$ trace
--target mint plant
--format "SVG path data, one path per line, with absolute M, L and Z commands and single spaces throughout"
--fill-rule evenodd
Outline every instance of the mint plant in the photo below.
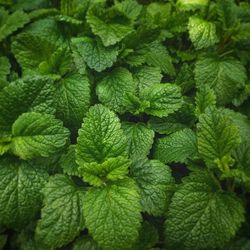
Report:
M 100 250 L 205 250 L 209 249 L 250 250 L 250 88 L 249 76 L 250 62 L 250 5 L 247 1 L 225 0 L 84 0 L 0 0 L 0 249 L 43 250 Z

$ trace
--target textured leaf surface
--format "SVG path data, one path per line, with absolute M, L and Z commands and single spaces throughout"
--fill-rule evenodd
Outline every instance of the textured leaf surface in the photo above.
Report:
M 138 68 L 137 68 L 134 73 L 133 75 L 135 82 L 137 86 L 137 90 L 139 93 L 140 94 L 143 90 L 145 88 L 150 87 L 153 85 L 161 82 L 162 76 L 160 68 L 154 67 L 142 66 Z
M 102 188 L 93 188 L 88 191 L 84 199 L 84 213 L 86 225 L 90 233 L 97 242 L 100 247 L 105 250 L 116 249 L 129 249 L 138 236 L 138 232 L 140 225 L 141 218 L 140 211 L 140 198 L 134 182 L 128 178 L 116 184 Z
M 218 42 L 218 38 L 216 32 L 216 27 L 214 23 L 206 21 L 197 17 L 192 16 L 189 19 L 188 27 L 189 31 L 189 35 L 192 42 L 196 49 L 200 49 L 209 47 L 213 45 Z
M 42 214 L 37 226 L 36 231 L 36 239 L 40 246 L 44 246 L 56 248 L 60 247 L 67 244 L 75 238 L 80 232 L 84 227 L 84 221 L 82 208 L 83 204 L 84 195 L 84 191 L 75 185 L 67 176 L 61 175 L 56 175 L 51 177 L 49 181 L 46 185 L 43 190 L 44 196 L 44 206 L 42 210 Z
M 23 113 L 31 111 L 39 112 L 52 113 L 55 111 L 53 107 L 55 89 L 51 80 L 45 77 L 30 77 L 25 79 L 13 82 L 0 91 L 0 127 L 10 127 L 17 118 Z
M 12 127 L 12 131 L 13 137 L 11 148 L 14 153 L 19 156 L 23 159 L 29 159 L 40 156 L 47 157 L 52 155 L 60 151 L 64 146 L 68 140 L 69 132 L 67 129 L 63 127 L 62 122 L 56 119 L 52 115 L 32 112 L 22 114 L 15 122 Z
M 10 73 L 10 66 L 11 66 L 9 61 L 7 57 L 0 57 L 0 80 L 3 79 L 5 80 L 7 75 Z
M 164 164 L 157 160 L 140 160 L 133 163 L 131 167 L 131 175 L 135 180 L 140 190 L 141 199 L 141 203 L 143 211 L 155 216 L 160 216 L 164 214 L 166 210 L 170 203 L 170 199 L 174 188 L 174 178 L 172 177 L 170 168 Z
M 86 118 L 84 120 L 82 127 L 79 131 L 79 134 L 77 148 L 77 161 L 81 166 L 85 163 L 91 162 L 95 162 L 102 163 L 106 158 L 115 157 L 126 154 L 126 138 L 121 129 L 121 125 L 119 120 L 117 116 L 111 111 L 103 105 L 98 104 L 90 108 Z
M 127 69 L 123 68 L 117 68 L 113 70 L 114 71 L 108 73 L 106 77 L 99 81 L 96 90 L 99 100 L 113 110 L 118 112 L 122 112 L 126 111 L 127 107 L 126 107 L 129 101 L 128 96 L 129 94 L 133 94 L 135 91 L 135 83 L 134 83 L 132 75 Z
M 214 164 L 214 160 L 218 159 L 222 160 L 223 157 L 231 154 L 232 150 L 240 143 L 240 136 L 238 128 L 231 122 L 230 118 L 224 115 L 218 110 L 214 109 L 210 109 L 204 114 L 199 117 L 199 122 L 197 126 L 198 130 L 197 136 L 199 153 L 211 164 Z
M 145 89 L 142 93 L 142 99 L 146 100 L 150 102 L 150 107 L 146 108 L 145 111 L 148 114 L 160 117 L 165 117 L 172 113 L 176 111 L 181 107 L 183 103 L 180 89 L 177 85 L 171 84 L 157 84 Z
M 171 134 L 171 135 L 158 139 L 155 149 L 155 153 L 154 154 L 155 158 L 165 163 L 178 162 L 182 163 L 186 162 L 187 159 L 191 158 L 191 159 L 195 156 L 197 156 L 197 148 L 196 135 L 191 129 L 187 128 L 182 130 L 181 130 Z
M 241 62 L 235 59 L 231 58 L 222 58 L 218 59 L 218 58 L 207 57 L 199 59 L 196 63 L 195 70 L 195 78 L 198 88 L 203 88 L 204 84 L 207 84 L 210 88 L 214 90 L 216 95 L 218 104 L 226 104 L 231 102 L 234 97 L 236 97 L 240 90 L 244 87 L 246 79 L 246 74 L 245 69 Z
M 14 54 L 17 60 L 22 67 L 22 70 L 25 75 L 34 74 L 37 70 L 40 63 L 44 61 L 47 61 L 56 49 L 56 45 L 52 42 L 47 40 L 46 39 L 34 34 L 28 33 L 21 33 L 12 44 L 12 51 Z
M 23 226 L 30 222 L 34 217 L 40 208 L 42 201 L 42 197 L 41 190 L 45 183 L 49 175 L 43 170 L 27 162 L 20 161 L 13 159 L 2 158 L 0 165 L 0 223 L 7 226 L 11 227 L 15 229 Z
M 78 171 L 83 178 L 86 183 L 87 181 L 90 185 L 97 186 L 107 185 L 110 181 L 113 181 L 125 178 L 128 172 L 128 168 L 130 165 L 130 160 L 123 156 L 119 156 L 114 158 L 109 158 L 103 162 L 101 163 L 91 162 L 93 163 L 86 163 L 82 166 L 80 167 Z
M 204 248 L 209 249 L 223 246 L 227 241 L 235 235 L 236 231 L 244 220 L 244 209 L 240 200 L 232 193 L 223 192 L 217 188 L 213 180 L 206 172 L 202 171 L 194 173 L 186 179 L 173 196 L 166 220 L 166 240 L 173 248 L 200 249 Z
M 87 37 L 82 37 L 84 38 L 77 38 L 73 39 L 73 44 L 75 45 L 78 52 L 83 58 L 87 65 L 92 69 L 96 70 L 97 72 L 101 72 L 107 68 L 111 67 L 116 60 L 118 55 L 118 51 L 116 47 L 104 47 L 100 40 L 97 39 L 95 40 L 91 38 Z
M 142 123 L 123 123 L 122 126 L 123 131 L 127 138 L 128 144 L 127 148 L 128 150 L 129 157 L 132 159 L 145 158 L 149 153 L 151 148 L 154 141 L 154 131 L 148 128 Z
M 103 20 L 99 17 L 94 14 L 93 11 L 89 11 L 87 17 L 87 21 L 90 25 L 93 33 L 101 38 L 102 42 L 103 42 L 104 46 L 108 46 L 113 45 L 119 42 L 134 30 L 133 29 L 130 25 L 127 25 L 122 23 L 105 21 Z
M 21 10 L 16 11 L 10 15 L 7 14 L 9 13 L 2 8 L 0 10 L 1 19 L 0 22 L 0 42 L 8 36 L 14 32 L 18 29 L 22 27 L 27 23 L 30 21 L 29 18 L 28 14 L 25 13 Z
M 91 237 L 87 236 L 80 236 L 75 242 L 73 245 L 73 249 L 71 250 L 99 250 L 99 248 L 97 244 Z
M 87 76 L 81 74 L 77 72 L 73 72 L 68 74 L 58 83 L 56 93 L 56 99 L 57 105 L 56 116 L 62 120 L 67 127 L 76 129 L 80 127 L 82 122 L 83 118 L 88 110 L 90 103 L 90 85 Z

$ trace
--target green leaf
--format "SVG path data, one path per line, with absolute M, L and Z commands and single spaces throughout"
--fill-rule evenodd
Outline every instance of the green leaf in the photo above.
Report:
M 81 38 L 76 38 L 72 39 L 72 42 L 78 52 L 82 57 L 88 66 L 89 68 L 93 69 L 98 72 L 100 72 L 112 66 L 115 61 L 117 60 L 118 52 L 118 48 L 113 46 L 109 47 L 104 47 L 100 40 L 98 39 L 94 39 L 87 37 L 83 37 Z
M 204 171 L 200 171 L 190 175 L 174 194 L 166 219 L 166 240 L 170 248 L 179 249 L 207 249 L 220 248 L 233 237 L 243 221 L 244 221 L 244 208 L 241 201 L 232 193 L 225 192 L 217 188 L 213 179 Z
M 28 33 L 23 33 L 19 34 L 12 44 L 12 51 L 14 54 L 19 64 L 21 65 L 23 74 L 26 75 L 35 74 L 38 70 L 38 66 L 43 62 L 49 60 L 49 59 L 58 46 L 51 41 L 47 40 L 44 38 L 40 36 L 30 33 L 26 32 Z
M 142 99 L 150 102 L 150 107 L 149 107 L 145 109 L 145 113 L 155 116 L 161 117 L 165 117 L 172 113 L 176 111 L 182 106 L 183 102 L 181 92 L 181 90 L 177 85 L 173 84 L 168 83 L 164 84 L 155 84 L 148 88 L 144 89 L 142 93 L 141 92 L 141 97 Z
M 40 208 L 41 206 L 42 197 L 41 190 L 45 183 L 48 177 L 48 175 L 45 171 L 30 163 L 29 162 L 19 161 L 13 158 L 2 158 L 0 165 L 0 224 L 10 227 L 14 229 L 21 228 L 28 224 L 34 217 Z
M 28 14 L 24 13 L 22 10 L 18 10 L 13 13 L 9 15 L 7 11 L 2 8 L 0 8 L 0 17 L 1 15 L 0 24 L 0 42 L 13 33 L 20 28 L 22 28 L 24 25 L 30 21 Z
M 51 177 L 49 181 L 46 185 L 43 190 L 44 196 L 44 206 L 42 209 L 42 213 L 41 218 L 38 222 L 36 230 L 36 240 L 39 244 L 39 246 L 47 246 L 47 249 L 52 248 L 58 248 L 63 246 L 67 244 L 73 240 L 80 232 L 84 227 L 84 220 L 82 208 L 84 198 L 85 194 L 83 190 L 76 186 L 71 179 L 66 176 L 62 175 L 56 175 Z
M 111 182 L 114 181 L 124 179 L 128 173 L 128 168 L 130 165 L 130 160 L 123 156 L 119 156 L 114 158 L 109 158 L 103 162 L 101 163 L 92 162 L 90 163 L 84 163 L 84 165 L 80 166 L 78 170 L 78 171 L 83 178 L 83 180 L 91 185 L 99 187 L 99 186 L 106 185 Z
M 238 128 L 234 125 L 232 123 L 231 119 L 223 114 L 220 110 L 213 109 L 209 109 L 205 114 L 200 115 L 199 119 L 199 123 L 197 125 L 197 129 L 198 129 L 197 133 L 198 147 L 199 152 L 204 159 L 211 165 L 215 165 L 215 160 L 223 161 L 223 157 L 231 155 L 232 151 L 240 142 L 240 136 Z
M 73 249 L 71 250 L 99 250 L 99 248 L 97 244 L 91 237 L 84 235 L 85 236 L 81 236 L 75 241 L 73 245 Z
M 200 88 L 196 95 L 195 99 L 196 107 L 195 112 L 197 116 L 198 116 L 203 113 L 205 113 L 208 108 L 212 108 L 215 107 L 216 103 L 216 97 L 214 91 L 211 89 L 206 85 L 205 85 L 201 88 Z
M 170 202 L 171 197 L 174 187 L 174 178 L 172 177 L 170 168 L 157 160 L 140 160 L 133 163 L 130 169 L 131 175 L 134 179 L 139 187 L 140 191 L 141 199 L 141 203 L 143 211 L 148 213 L 154 216 L 162 216 L 165 212 Z
M 240 90 L 244 88 L 245 82 L 247 78 L 245 69 L 241 62 L 233 58 L 227 57 L 223 58 L 205 57 L 200 59 L 196 62 L 195 71 L 195 78 L 198 89 L 202 89 L 205 83 L 215 92 L 218 104 L 223 105 L 229 103 L 231 103 L 233 98 L 237 96 L 240 92 Z
M 104 250 L 117 249 L 121 250 L 129 249 L 137 238 L 141 220 L 140 209 L 140 198 L 135 183 L 130 179 L 125 179 L 114 185 L 98 188 L 93 188 L 87 191 L 84 201 L 84 214 L 86 226 L 93 237 L 97 242 L 100 247 Z
M 122 128 L 127 138 L 128 143 L 127 144 L 127 148 L 130 159 L 146 158 L 149 153 L 151 148 L 154 141 L 154 131 L 148 128 L 142 123 L 131 123 L 127 122 L 122 124 Z
M 80 177 L 81 175 L 78 170 L 79 166 L 76 162 L 76 145 L 70 145 L 66 153 L 63 155 L 62 156 L 60 160 L 60 164 L 62 168 L 64 173 L 70 175 L 74 176 L 78 176 Z
M 56 92 L 56 116 L 64 122 L 65 126 L 71 129 L 78 129 L 81 125 L 83 118 L 88 110 L 90 105 L 90 85 L 88 77 L 77 72 L 71 72 L 66 75 L 58 82 Z
M 96 15 L 93 10 L 89 10 L 87 16 L 87 21 L 91 28 L 93 33 L 101 38 L 102 41 L 105 47 L 112 45 L 113 45 L 119 42 L 129 34 L 133 31 L 133 29 L 129 24 L 125 24 L 121 22 L 118 22 L 119 19 L 114 21 L 112 20 L 103 20 L 102 17 Z
M 132 75 L 127 69 L 119 67 L 121 68 L 116 68 L 112 71 L 110 72 L 102 79 L 97 83 L 96 92 L 100 101 L 110 108 L 117 112 L 122 113 L 126 111 L 129 100 L 128 95 L 131 94 L 135 93 L 135 84 Z
M 158 231 L 157 230 L 153 224 L 151 224 L 147 221 L 143 221 L 143 222 L 142 226 L 140 230 L 138 239 L 135 243 L 133 249 L 139 250 L 152 249 L 150 250 L 156 249 L 151 247 L 153 247 L 158 243 L 159 239 Z
M 116 9 L 122 13 L 129 19 L 133 21 L 135 21 L 140 14 L 142 10 L 143 7 L 134 0 L 127 0 L 120 2 L 116 1 L 114 7 Z
M 178 0 L 177 3 L 178 6 L 183 10 L 193 10 L 199 8 L 206 7 L 208 5 L 209 1 L 210 0 Z
M 162 76 L 160 68 L 154 67 L 144 66 L 140 66 L 142 67 L 139 67 L 134 71 L 133 76 L 135 82 L 137 86 L 137 89 L 140 95 L 140 93 L 144 90 L 142 89 L 150 87 L 153 85 L 161 82 Z
M 189 159 L 193 159 L 197 154 L 197 148 L 196 135 L 191 129 L 187 128 L 182 130 L 175 132 L 168 136 L 158 139 L 154 152 L 154 157 L 165 163 L 177 162 L 184 163 Z
M 80 166 L 86 163 L 95 162 L 102 163 L 105 159 L 119 156 L 126 155 L 126 138 L 122 131 L 120 122 L 117 116 L 111 111 L 103 105 L 97 104 L 89 109 L 87 116 L 84 120 L 82 127 L 79 131 L 79 135 L 77 140 L 77 144 L 76 153 L 77 161 Z
M 10 73 L 10 68 L 11 66 L 9 61 L 7 57 L 0 57 L 0 80 L 6 80 L 6 76 Z
M 7 241 L 7 237 L 8 239 L 7 235 L 0 235 L 0 250 L 2 250 L 4 247 Z
M 54 98 L 55 88 L 52 81 L 46 77 L 26 77 L 28 78 L 21 79 L 11 83 L 0 91 L 0 129 L 10 128 L 11 126 L 20 114 L 31 111 L 49 113 L 54 113 Z
M 11 149 L 13 153 L 19 156 L 23 159 L 29 159 L 40 156 L 44 157 L 48 157 L 59 152 L 65 145 L 68 140 L 69 135 L 69 131 L 63 127 L 62 122 L 59 120 L 55 119 L 53 115 L 31 112 L 22 114 L 15 122 L 12 127 L 12 131 L 13 137 L 11 145 Z
M 219 40 L 216 33 L 216 27 L 214 23 L 206 21 L 200 18 L 193 16 L 192 15 L 189 19 L 188 27 L 189 33 L 190 38 L 195 48 L 198 49 L 208 48 L 208 47 L 212 46 L 219 41 Z

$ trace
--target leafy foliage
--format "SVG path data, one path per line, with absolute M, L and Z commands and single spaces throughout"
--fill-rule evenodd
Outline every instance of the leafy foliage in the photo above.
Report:
M 162 250 L 249 249 L 250 235 L 249 197 L 250 187 L 250 70 L 250 1 L 222 0 L 84 0 L 0 0 L 0 249 L 7 250 Z

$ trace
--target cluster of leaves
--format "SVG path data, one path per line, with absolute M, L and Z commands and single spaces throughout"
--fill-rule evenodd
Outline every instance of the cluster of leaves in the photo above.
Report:
M 0 249 L 42 250 L 65 249 L 79 250 L 92 249 L 114 250 L 185 249 L 250 249 L 250 83 L 248 78 L 250 71 L 250 4 L 245 1 L 223 0 L 177 0 L 147 1 L 125 0 L 0 0 Z

